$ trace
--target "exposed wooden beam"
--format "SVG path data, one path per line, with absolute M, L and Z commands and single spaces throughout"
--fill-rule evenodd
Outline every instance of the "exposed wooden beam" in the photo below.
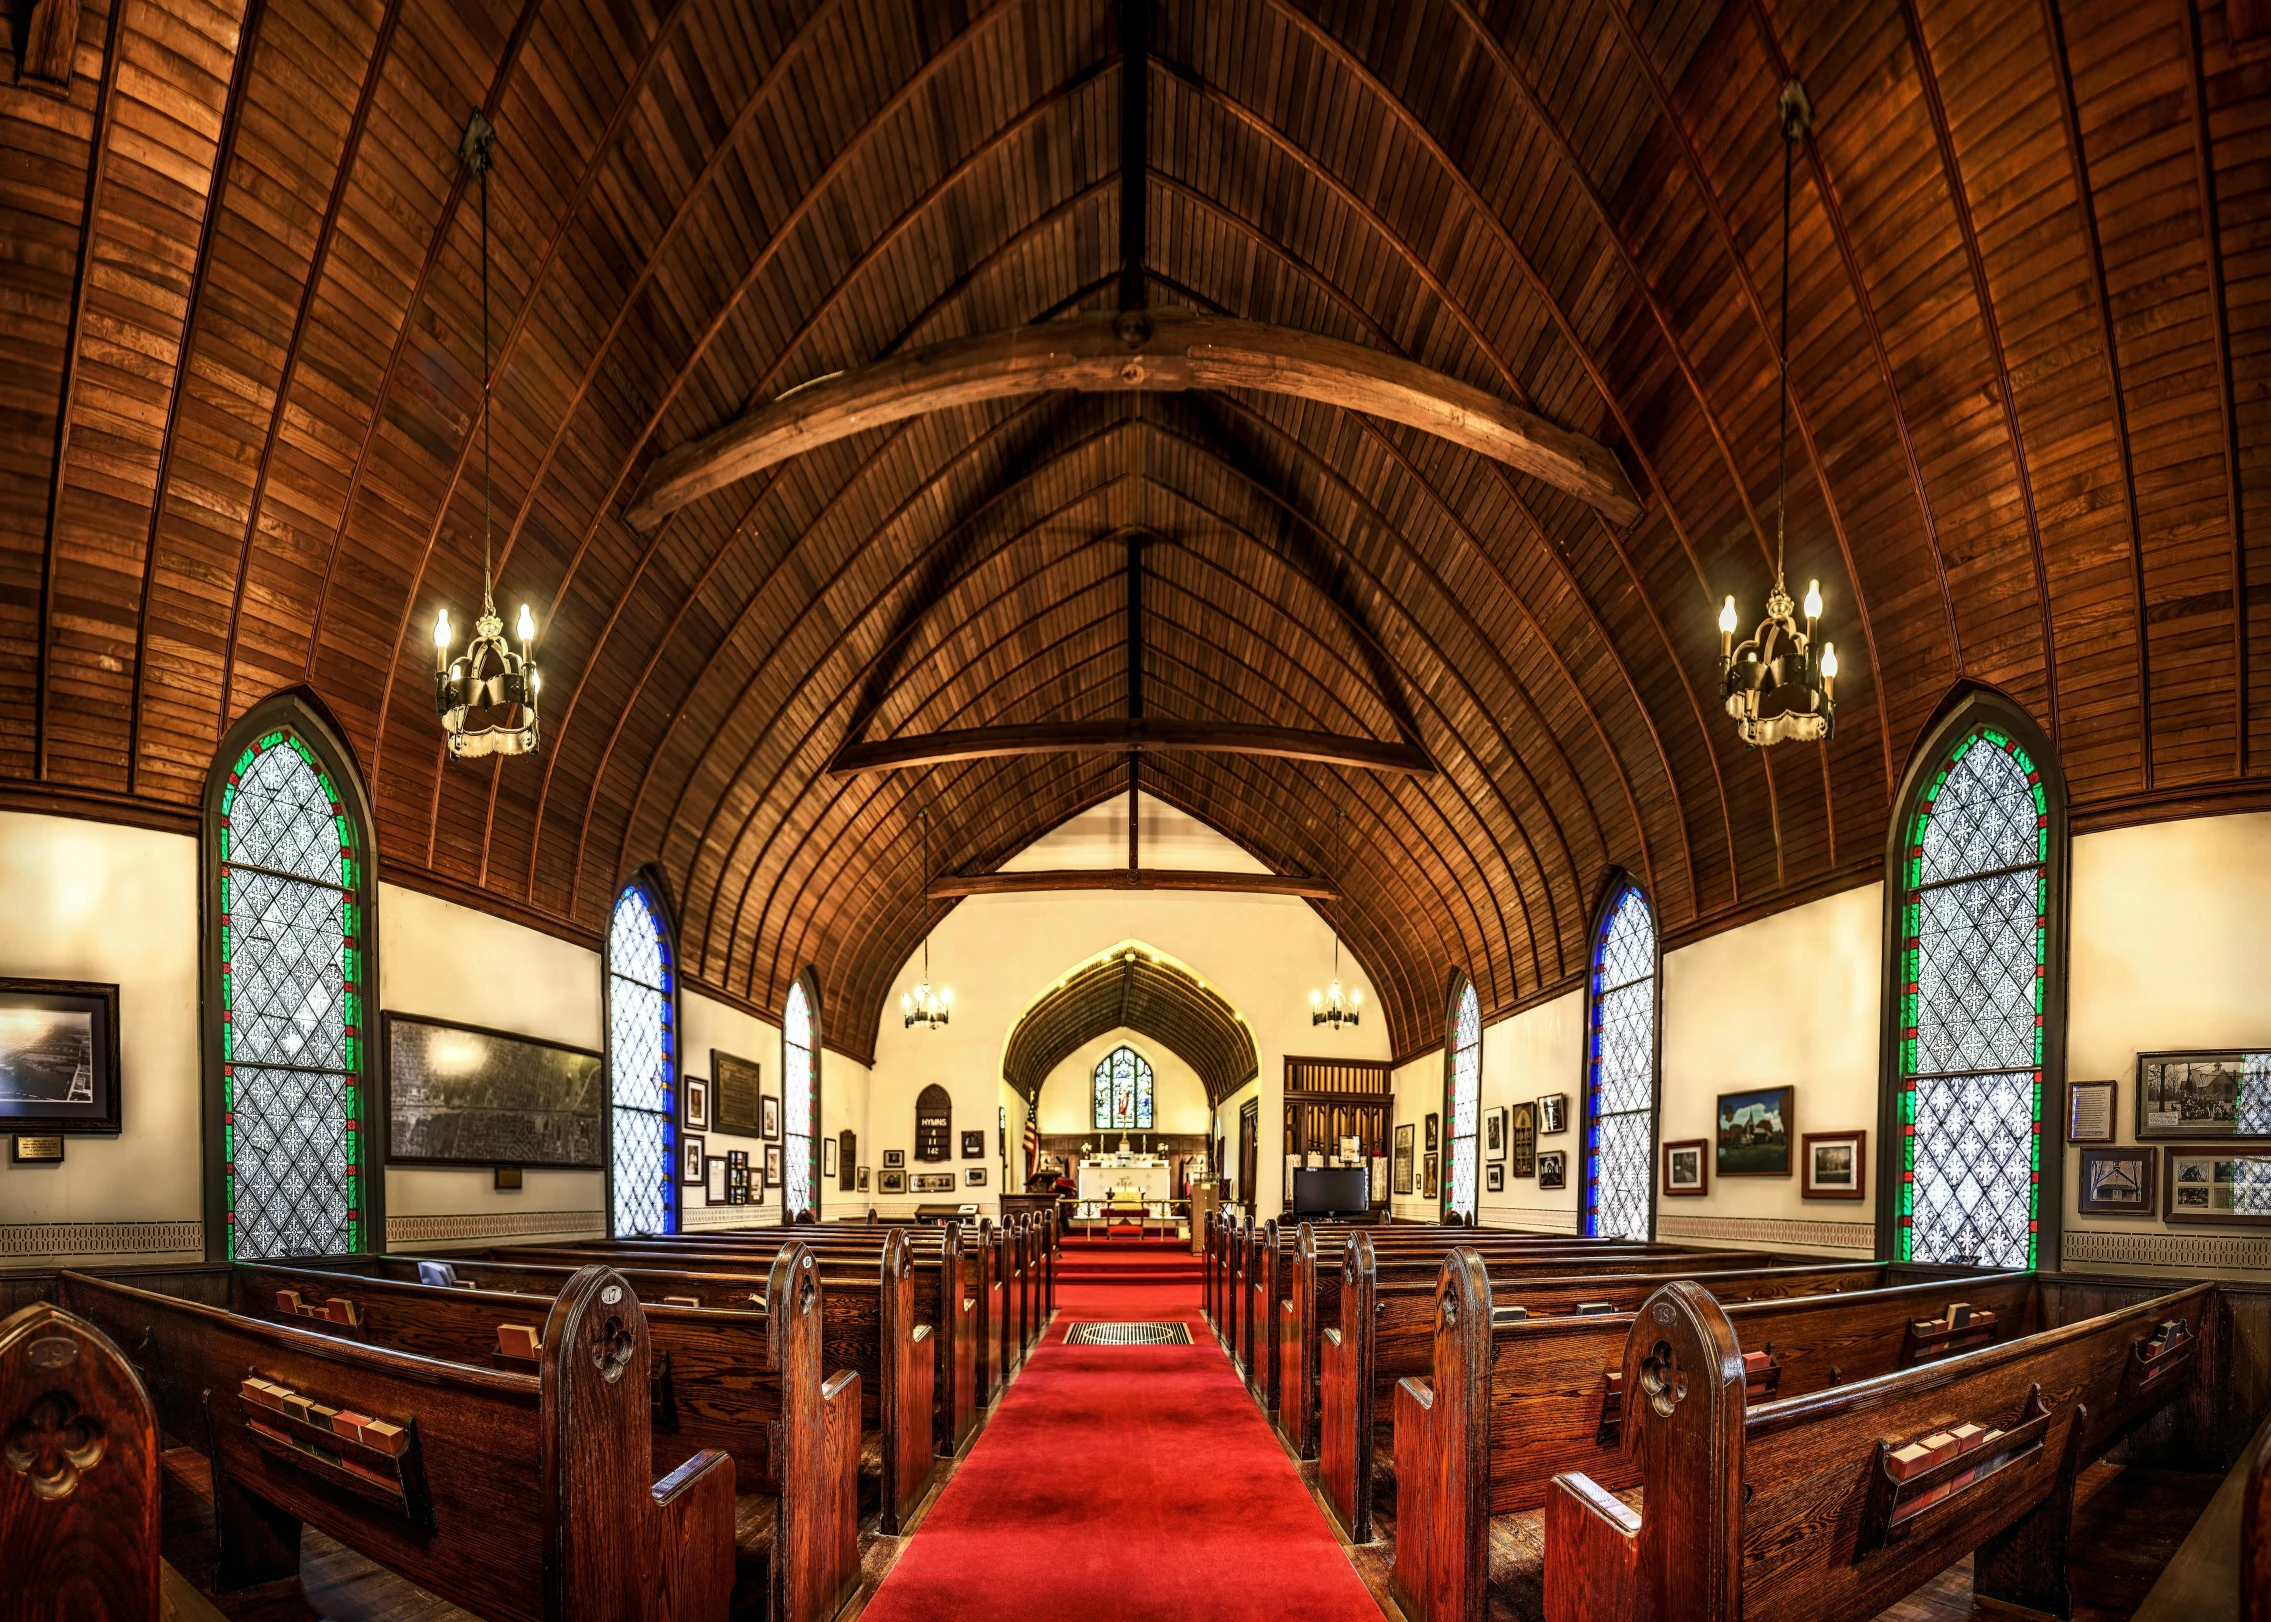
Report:
M 1078 891 L 1156 891 L 1167 890 L 1284 896 L 1325 901 L 1341 900 L 1341 889 L 1329 880 L 1293 876 L 1202 870 L 1104 868 L 996 873 L 936 879 L 925 889 L 928 900 L 949 900 L 981 895 L 1024 894 Z
M 1553 484 L 1625 525 L 1640 513 L 1640 502 L 1623 468 L 1604 446 L 1462 381 L 1358 343 L 1261 323 L 1161 310 L 1074 318 L 949 341 L 807 383 L 659 459 L 643 480 L 626 516 L 635 529 L 648 530 L 680 507 L 778 462 L 857 433 L 924 413 L 1045 391 L 1124 392 L 1246 388 L 1301 397 L 1421 428 Z
M 1113 718 L 1097 721 L 1028 724 L 969 729 L 845 744 L 827 768 L 834 777 L 914 768 L 967 759 L 1049 753 L 1141 753 L 1164 752 L 1231 753 L 1298 759 L 1357 769 L 1431 776 L 1437 769 L 1425 751 L 1413 745 L 1251 724 L 1199 722 L 1152 718 Z

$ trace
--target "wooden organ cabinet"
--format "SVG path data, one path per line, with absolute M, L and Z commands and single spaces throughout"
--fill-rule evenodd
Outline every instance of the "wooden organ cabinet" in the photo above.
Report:
M 1284 1152 L 1287 1158 L 1286 1200 L 1291 1208 L 1291 1168 L 1309 1163 L 1307 1156 L 1317 1156 L 1316 1165 L 1332 1165 L 1344 1138 L 1356 1137 L 1367 1165 L 1376 1169 L 1369 1192 L 1372 1212 L 1384 1217 L 1390 1200 L 1388 1171 L 1393 1121 L 1391 1067 L 1387 1061 L 1289 1056 L 1285 1060 L 1284 1095 Z

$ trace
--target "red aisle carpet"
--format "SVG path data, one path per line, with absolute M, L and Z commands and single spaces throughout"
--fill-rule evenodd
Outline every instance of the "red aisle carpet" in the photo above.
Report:
M 1060 1254 L 1058 1318 L 864 1612 L 863 1622 L 960 1622 L 967 1620 L 1204 1618 L 1208 1622 L 1259 1622 L 1297 1616 L 1308 1622 L 1379 1622 L 1381 1614 L 1203 1321 L 1198 1259 L 1160 1246 L 1090 1246 L 1074 1241 Z M 1185 1347 L 1066 1347 L 1067 1324 L 1083 1320 L 1186 1321 L 1195 1344 Z

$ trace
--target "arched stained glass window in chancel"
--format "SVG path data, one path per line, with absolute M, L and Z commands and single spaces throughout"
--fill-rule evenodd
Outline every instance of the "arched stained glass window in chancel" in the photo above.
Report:
M 791 985 L 783 1015 L 784 1090 L 783 1095 L 784 1144 L 783 1219 L 792 1222 L 798 1213 L 809 1209 L 818 1214 L 813 1196 L 812 1145 L 815 1128 L 814 1056 L 812 1012 L 804 981 L 800 979 Z
M 223 1202 L 229 1259 L 354 1254 L 366 1248 L 361 1082 L 365 975 L 358 829 L 314 749 L 292 729 L 279 727 L 256 738 L 237 759 L 220 791 L 218 820 Z
M 1657 1048 L 1655 1039 L 1657 943 L 1652 911 L 1642 891 L 1627 883 L 1604 907 L 1594 955 L 1588 1057 L 1583 1232 L 1590 1236 L 1647 1242 L 1652 1238 L 1654 1138 Z
M 674 1119 L 675 1061 L 670 947 L 663 924 L 643 888 L 635 882 L 620 893 L 613 913 L 608 940 L 608 1018 L 611 1119 L 613 1232 L 617 1235 L 672 1233 L 677 1230 L 677 1167 Z
M 1098 1130 L 1152 1130 L 1154 1119 L 1154 1070 L 1149 1062 L 1124 1043 L 1105 1056 L 1093 1070 L 1094 1100 L 1093 1126 Z
M 2049 801 L 2042 773 L 2014 737 L 1983 724 L 1961 735 L 1916 798 L 1904 851 L 1900 936 L 1897 1118 L 1902 1162 L 1894 1201 L 1898 1259 L 2016 1268 L 2037 1266 L 2047 957 L 2051 898 Z
M 1454 1002 L 1449 1032 L 1446 1114 L 1449 1124 L 1442 1197 L 1444 1214 L 1456 1214 L 1471 1225 L 1476 1217 L 1479 1156 L 1477 1150 L 1480 1110 L 1480 1035 L 1479 1000 L 1472 981 L 1462 976 L 1461 988 Z

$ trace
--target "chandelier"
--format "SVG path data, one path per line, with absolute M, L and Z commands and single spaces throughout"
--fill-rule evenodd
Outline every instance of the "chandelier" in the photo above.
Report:
M 522 603 L 516 620 L 517 648 L 508 643 L 493 601 L 490 460 L 491 377 L 489 347 L 488 179 L 495 131 L 477 110 L 468 124 L 460 152 L 461 162 L 480 179 L 482 247 L 482 428 L 484 527 L 484 606 L 462 655 L 451 657 L 452 630 L 447 607 L 437 613 L 433 634 L 435 653 L 435 700 L 451 758 L 530 754 L 538 749 L 540 675 L 531 653 L 537 627 L 530 607 Z
M 1810 133 L 1811 107 L 1801 84 L 1794 78 L 1782 91 L 1777 110 L 1785 139 L 1780 319 L 1775 580 L 1761 622 L 1739 646 L 1734 639 L 1740 622 L 1733 595 L 1728 595 L 1717 619 L 1722 638 L 1722 700 L 1744 744 L 1762 748 L 1786 741 L 1813 742 L 1829 739 L 1835 727 L 1834 681 L 1839 667 L 1833 644 L 1824 642 L 1816 656 L 1813 639 L 1824 607 L 1818 581 L 1810 581 L 1803 605 L 1803 630 L 1783 580 L 1786 527 L 1785 469 L 1788 404 L 1788 329 L 1791 172 L 1793 151 Z
M 1362 992 L 1352 988 L 1344 991 L 1339 975 L 1340 947 L 1336 928 L 1334 932 L 1334 976 L 1323 991 L 1313 989 L 1310 994 L 1313 1026 L 1324 1026 L 1331 1031 L 1359 1025 Z M 1336 806 L 1336 845 L 1340 847 L 1343 860 L 1340 865 L 1345 872 L 1345 841 L 1342 836 L 1342 811 Z
M 951 989 L 933 986 L 930 977 L 929 941 L 927 931 L 923 942 L 923 971 L 921 980 L 909 991 L 902 994 L 901 1002 L 905 1028 L 937 1029 L 950 1023 Z M 923 839 L 923 873 L 928 876 L 928 810 L 920 814 Z

